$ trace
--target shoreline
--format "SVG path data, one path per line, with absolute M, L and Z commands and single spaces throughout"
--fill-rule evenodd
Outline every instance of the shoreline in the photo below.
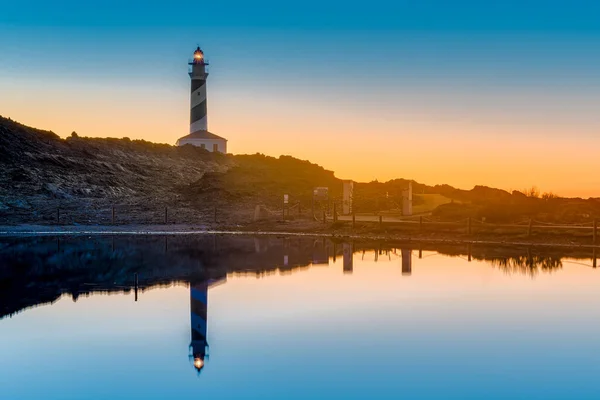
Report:
M 216 235 L 271 236 L 308 237 L 324 237 L 333 239 L 372 240 L 441 244 L 464 244 L 498 246 L 522 246 L 600 249 L 600 244 L 586 243 L 574 241 L 565 242 L 565 239 L 578 239 L 571 236 L 520 238 L 498 237 L 500 238 L 482 237 L 476 234 L 468 236 L 449 232 L 435 233 L 436 237 L 417 234 L 382 232 L 354 232 L 342 229 L 293 229 L 287 230 L 265 229 L 248 229 L 254 227 L 248 226 L 222 227 L 218 229 L 204 225 L 67 225 L 25 225 L 0 226 L 0 237 L 62 236 L 125 236 L 129 235 L 140 236 Z

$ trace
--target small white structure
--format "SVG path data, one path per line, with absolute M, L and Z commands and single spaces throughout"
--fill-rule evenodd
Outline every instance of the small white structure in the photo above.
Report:
M 408 188 L 402 191 L 402 215 L 407 216 L 411 216 L 413 213 L 413 201 L 412 186 L 412 182 L 409 182 Z
M 188 144 L 195 146 L 200 147 L 212 152 L 216 152 L 227 153 L 227 140 L 215 134 L 209 132 L 205 130 L 200 130 L 185 136 L 177 140 L 177 146 L 182 146 Z
M 343 199 L 342 206 L 343 210 L 343 215 L 348 215 L 352 214 L 353 202 L 353 190 L 354 182 L 350 180 L 344 180 L 343 183 Z
M 203 51 L 198 46 L 193 55 L 193 59 L 189 62 L 190 68 L 189 75 L 191 79 L 190 116 L 190 134 L 181 138 L 176 142 L 177 146 L 182 146 L 188 144 L 206 149 L 211 152 L 216 152 L 227 153 L 227 140 L 208 131 L 207 116 L 207 96 L 206 83 L 208 75 L 207 69 L 208 63 L 205 59 Z

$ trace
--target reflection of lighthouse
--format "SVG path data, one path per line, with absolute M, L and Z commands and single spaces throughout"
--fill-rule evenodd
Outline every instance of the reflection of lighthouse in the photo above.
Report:
M 207 307 L 208 281 L 196 284 L 190 286 L 190 301 L 191 323 L 191 329 L 190 358 L 193 358 L 194 366 L 199 373 L 204 365 L 204 360 L 206 356 L 206 351 L 208 347 L 207 338 Z

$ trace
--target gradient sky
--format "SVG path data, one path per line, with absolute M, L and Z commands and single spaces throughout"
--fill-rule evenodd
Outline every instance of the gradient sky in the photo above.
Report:
M 308 1 L 201 2 L 111 1 L 97 2 L 35 0 L 2 4 L 0 15 L 0 115 L 66 136 L 74 130 L 85 136 L 129 137 L 171 143 L 187 133 L 189 122 L 189 82 L 186 63 L 197 43 L 201 45 L 211 63 L 208 91 L 209 130 L 229 139 L 229 152 L 238 153 L 288 154 L 313 161 L 335 171 L 338 177 L 360 180 L 407 178 L 430 184 L 446 183 L 467 189 L 479 184 L 517 190 L 533 185 L 568 196 L 600 196 L 600 175 L 596 174 L 600 149 L 600 47 L 600 4 L 593 1 L 506 1 L 494 3 L 477 1 Z

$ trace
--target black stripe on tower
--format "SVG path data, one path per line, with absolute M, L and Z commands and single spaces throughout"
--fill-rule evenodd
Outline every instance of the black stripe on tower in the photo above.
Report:
M 206 81 L 203 79 L 193 79 L 191 82 L 191 92 L 193 92 L 195 91 L 203 85 L 204 85 Z
M 207 112 L 207 107 L 206 100 L 205 100 L 199 104 L 191 109 L 191 112 L 190 123 L 193 123 L 200 120 L 206 116 Z
M 202 302 L 202 301 L 192 298 L 191 300 L 191 304 L 190 309 L 191 307 L 191 313 L 196 315 L 200 317 L 205 321 L 207 320 L 207 305 Z

